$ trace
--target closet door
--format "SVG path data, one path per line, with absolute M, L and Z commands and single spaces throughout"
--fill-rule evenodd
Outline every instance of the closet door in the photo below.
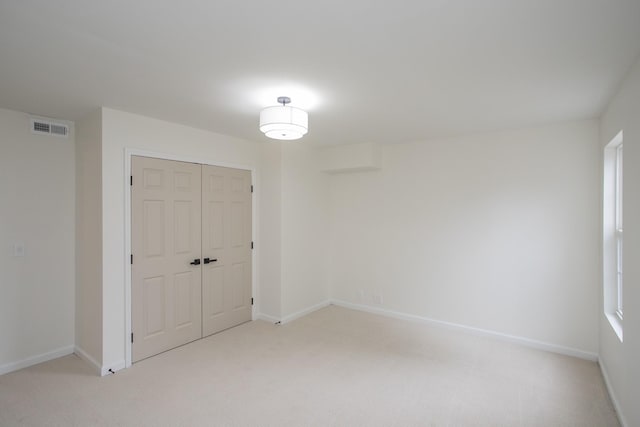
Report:
M 252 209 L 251 184 L 251 171 L 203 165 L 202 174 L 203 233 L 202 237 L 203 277 L 202 293 L 203 337 L 251 320 L 251 264 Z
M 132 361 L 136 361 L 200 338 L 202 334 L 201 309 L 201 288 L 202 268 L 201 261 L 201 166 L 196 164 L 134 156 L 132 160 L 132 250 L 133 256 L 131 294 L 133 342 L 132 347 Z

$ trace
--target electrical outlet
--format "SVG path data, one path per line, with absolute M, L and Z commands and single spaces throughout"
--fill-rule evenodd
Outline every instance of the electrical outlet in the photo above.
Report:
M 358 293 L 359 302 L 364 302 L 366 299 L 366 294 L 364 290 L 359 288 Z

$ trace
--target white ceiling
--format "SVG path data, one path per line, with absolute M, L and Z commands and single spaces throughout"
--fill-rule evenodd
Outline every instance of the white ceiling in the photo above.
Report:
M 278 95 L 291 96 L 293 105 L 309 109 L 311 130 L 304 140 L 318 145 L 366 142 L 389 143 L 428 139 L 462 133 L 537 125 L 599 116 L 640 51 L 640 0 L 312 0 L 129 0 L 125 1 L 63 0 L 0 0 L 0 107 L 74 121 L 101 105 L 258 141 L 266 141 L 257 129 L 259 109 L 274 104 Z

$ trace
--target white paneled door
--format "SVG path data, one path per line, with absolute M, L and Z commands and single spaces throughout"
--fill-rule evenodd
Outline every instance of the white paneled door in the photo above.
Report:
M 132 156 L 132 223 L 132 280 L 131 290 L 132 328 L 132 362 L 137 361 L 244 322 L 251 320 L 251 177 L 250 171 L 143 157 Z
M 203 337 L 247 321 L 251 319 L 251 198 L 251 175 L 250 171 L 211 166 L 202 166 L 202 198 L 203 232 L 202 236 L 203 264 Z

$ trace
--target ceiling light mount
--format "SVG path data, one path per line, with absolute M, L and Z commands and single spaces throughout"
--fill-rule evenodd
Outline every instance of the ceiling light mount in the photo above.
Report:
M 277 97 L 277 102 L 283 105 L 268 107 L 262 110 L 260 114 L 260 130 L 269 138 L 281 140 L 295 140 L 300 138 L 308 132 L 308 116 L 307 112 L 301 109 L 286 105 L 291 103 L 291 98 L 284 96 Z

